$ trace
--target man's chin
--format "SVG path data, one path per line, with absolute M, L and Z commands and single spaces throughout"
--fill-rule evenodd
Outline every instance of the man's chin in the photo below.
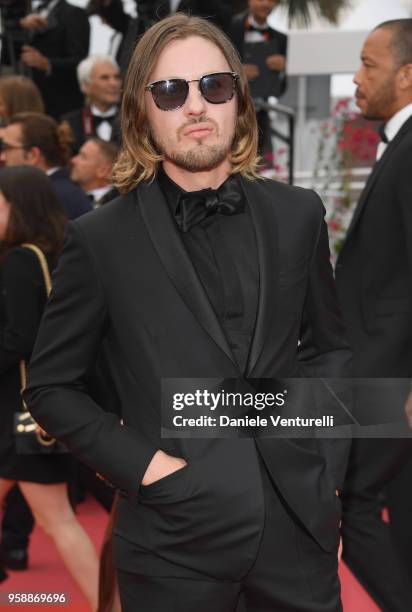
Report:
M 186 152 L 176 153 L 169 155 L 165 155 L 166 159 L 180 168 L 190 172 L 207 172 L 215 169 L 228 159 L 230 151 L 223 148 L 207 147 L 195 147 Z

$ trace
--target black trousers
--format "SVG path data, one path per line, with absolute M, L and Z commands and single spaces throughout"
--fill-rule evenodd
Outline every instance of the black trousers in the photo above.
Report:
M 400 472 L 389 484 L 386 488 L 386 500 L 389 511 L 389 515 L 391 532 L 398 550 L 409 573 L 409 580 L 412 589 L 412 452 L 410 457 Z
M 411 498 L 412 481 L 405 482 L 403 494 L 396 486 L 397 497 L 395 502 L 395 490 L 386 500 L 384 496 L 387 488 L 391 489 L 398 478 L 411 477 L 408 469 L 404 475 L 401 471 L 411 452 L 410 441 L 394 439 L 359 439 L 352 442 L 349 466 L 343 493 L 342 537 L 343 543 L 343 560 L 384 612 L 405 612 L 412 609 L 412 582 L 395 541 L 393 529 L 382 520 L 382 507 L 388 500 L 390 512 L 399 532 L 398 539 L 406 539 L 412 531 L 412 515 L 405 516 L 401 509 L 403 505 L 407 513 L 407 500 Z M 402 513 L 404 521 L 400 527 L 396 515 L 397 511 Z
M 342 610 L 340 600 L 340 588 L 337 572 L 337 552 L 326 553 L 295 520 L 277 492 L 266 470 L 262 465 L 262 476 L 265 498 L 265 524 L 259 550 L 253 567 L 243 580 L 236 582 L 179 577 L 151 576 L 117 570 L 122 612 L 237 612 L 338 612 Z

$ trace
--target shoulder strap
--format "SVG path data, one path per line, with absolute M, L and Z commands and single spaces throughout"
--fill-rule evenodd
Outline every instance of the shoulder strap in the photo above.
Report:
M 47 296 L 49 296 L 51 289 L 51 279 L 49 270 L 46 258 L 40 248 L 33 244 L 29 243 L 24 243 L 20 246 L 29 249 L 35 253 L 39 261 L 43 276 Z M 21 385 L 21 391 L 25 390 L 27 382 L 27 370 L 25 361 L 22 359 L 19 364 Z M 22 398 L 23 409 L 27 411 L 27 406 Z
M 42 271 L 47 296 L 49 296 L 51 291 L 52 286 L 50 273 L 46 258 L 44 254 L 39 247 L 33 244 L 29 243 L 23 243 L 21 246 L 29 249 L 33 251 L 36 255 L 39 261 L 40 266 Z

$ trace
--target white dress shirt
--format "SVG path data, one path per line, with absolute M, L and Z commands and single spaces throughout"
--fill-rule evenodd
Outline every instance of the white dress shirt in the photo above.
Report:
M 113 129 L 112 124 L 108 121 L 102 121 L 96 129 L 96 133 L 99 138 L 105 141 L 110 141 L 112 134 Z M 95 106 L 91 105 L 90 109 L 92 114 L 93 115 L 104 118 L 107 117 L 111 118 L 118 113 L 118 107 L 115 105 L 110 108 L 105 112 L 101 111 Z
M 384 127 L 384 131 L 388 141 L 388 143 L 381 141 L 378 145 L 376 153 L 376 162 L 380 159 L 389 143 L 396 135 L 401 128 L 403 124 L 407 121 L 412 114 L 412 103 L 404 107 L 394 115 L 389 120 Z

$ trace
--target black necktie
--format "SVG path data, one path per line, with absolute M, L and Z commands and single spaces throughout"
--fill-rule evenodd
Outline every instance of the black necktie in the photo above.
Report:
M 178 225 L 182 232 L 186 232 L 209 216 L 217 214 L 232 215 L 241 213 L 244 209 L 244 198 L 237 180 L 235 177 L 230 177 L 216 191 L 210 188 L 192 192 L 184 192 L 180 194 L 175 212 L 175 217 Z
M 385 125 L 383 124 L 381 124 L 378 130 L 380 138 L 383 143 L 388 144 L 389 141 L 385 131 Z

